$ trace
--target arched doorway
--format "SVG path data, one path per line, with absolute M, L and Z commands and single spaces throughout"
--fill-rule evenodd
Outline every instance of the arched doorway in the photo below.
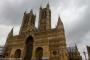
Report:
M 39 47 L 36 49 L 35 56 L 36 54 L 36 60 L 42 60 L 43 54 L 43 48 Z
M 25 44 L 26 44 L 25 48 L 26 47 L 25 57 L 24 60 L 31 60 L 32 56 L 33 46 L 33 37 L 31 36 L 29 36 L 26 41 Z
M 15 51 L 14 58 L 20 58 L 21 54 L 21 50 L 19 49 L 18 49 Z

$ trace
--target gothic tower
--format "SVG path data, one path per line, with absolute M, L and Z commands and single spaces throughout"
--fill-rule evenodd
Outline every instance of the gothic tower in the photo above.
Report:
M 40 7 L 39 18 L 39 26 L 38 26 L 40 31 L 44 31 L 52 29 L 51 28 L 51 11 L 49 7 L 49 5 L 48 3 L 46 8 L 44 8 Z
M 25 33 L 28 28 L 29 26 L 29 29 L 35 28 L 35 20 L 36 16 L 34 15 L 32 10 L 31 9 L 30 13 L 26 13 L 26 10 L 23 17 L 23 20 L 19 34 L 20 33 L 21 35 L 24 31 Z

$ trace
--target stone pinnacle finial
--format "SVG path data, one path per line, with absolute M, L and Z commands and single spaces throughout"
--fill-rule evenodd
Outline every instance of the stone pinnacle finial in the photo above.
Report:
M 9 37 L 13 36 L 13 30 L 14 26 L 9 33 L 8 36 Z
M 33 10 L 31 9 L 30 13 L 33 13 Z
M 47 5 L 47 8 L 49 8 L 49 2 Z
M 13 28 L 15 27 L 13 27 L 10 32 L 11 33 L 13 33 Z
M 75 49 L 78 50 L 76 43 L 75 44 Z
M 61 26 L 63 26 L 63 24 L 60 17 L 59 16 L 56 28 L 59 29 L 61 29 Z
M 24 13 L 25 16 L 26 12 L 26 10 Z
M 40 9 L 42 9 L 42 6 L 40 4 Z
M 61 24 L 62 24 L 62 22 L 60 17 L 59 15 L 58 21 L 58 25 Z
M 59 15 L 58 21 L 59 20 L 61 20 Z

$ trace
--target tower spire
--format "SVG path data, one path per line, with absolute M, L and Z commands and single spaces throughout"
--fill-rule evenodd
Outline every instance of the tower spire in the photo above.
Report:
M 49 8 L 49 3 L 48 1 L 47 8 Z
M 46 8 L 41 8 L 39 14 L 39 20 L 40 18 L 38 26 L 40 31 L 46 31 L 51 29 L 51 10 L 49 8 L 49 4 L 47 4 Z
M 78 50 L 76 43 L 75 44 L 75 49 Z
M 42 9 L 42 6 L 40 4 L 40 9 Z
M 61 24 L 62 24 L 62 22 L 60 17 L 59 15 L 58 21 L 58 25 Z
M 33 14 L 33 10 L 31 9 L 30 13 Z
M 13 35 L 13 30 L 14 26 L 9 33 L 8 36 L 8 37 L 12 37 Z
M 26 12 L 26 10 L 24 13 L 25 16 Z
M 63 26 L 63 24 L 60 17 L 59 16 L 56 28 L 59 29 Z

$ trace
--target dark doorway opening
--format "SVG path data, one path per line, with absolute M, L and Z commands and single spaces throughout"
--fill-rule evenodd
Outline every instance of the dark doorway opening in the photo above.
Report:
M 35 54 L 36 52 L 35 56 L 36 54 L 36 60 L 42 60 L 43 54 L 43 48 L 39 47 L 37 48 Z
M 26 41 L 25 43 L 26 45 L 26 49 L 25 56 L 24 60 L 31 60 L 32 56 L 33 48 L 33 37 L 31 36 L 29 36 Z

